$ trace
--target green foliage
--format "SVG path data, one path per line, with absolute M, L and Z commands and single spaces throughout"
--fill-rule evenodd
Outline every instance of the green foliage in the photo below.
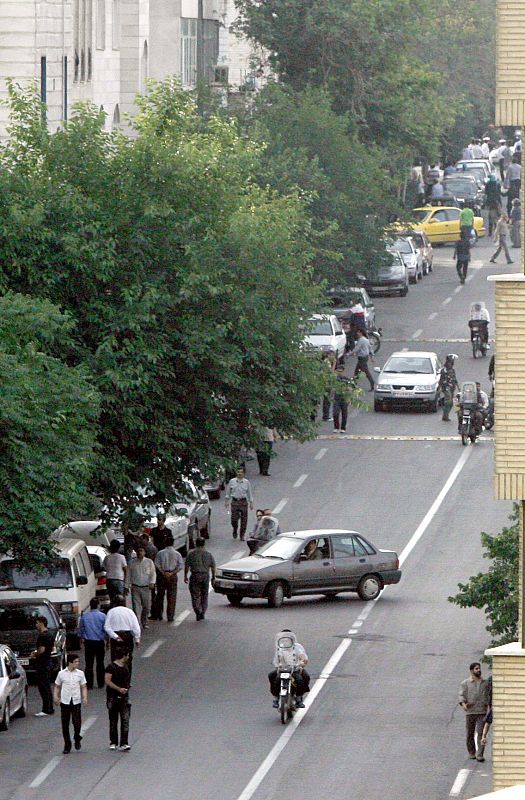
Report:
M 92 465 L 98 407 L 98 397 L 84 366 L 69 366 L 57 356 L 70 348 L 73 329 L 73 320 L 49 302 L 9 293 L 0 298 L 0 372 L 2 376 L 0 414 L 0 553 L 13 552 L 22 565 L 41 564 L 48 560 L 50 551 L 49 534 L 59 524 L 85 510 L 91 499 L 88 486 Z
M 496 646 L 516 641 L 517 635 L 519 594 L 518 590 L 519 578 L 519 506 L 515 505 L 513 513 L 509 518 L 512 523 L 495 536 L 481 532 L 481 541 L 485 550 L 484 557 L 491 561 L 488 571 L 471 577 L 467 583 L 458 585 L 459 593 L 447 599 L 463 608 L 473 607 L 484 609 L 489 622 L 486 628 L 493 638 L 492 645 Z

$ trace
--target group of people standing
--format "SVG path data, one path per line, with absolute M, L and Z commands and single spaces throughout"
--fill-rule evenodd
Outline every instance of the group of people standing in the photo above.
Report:
M 333 420 L 334 424 L 334 432 L 346 433 L 349 406 L 352 390 L 356 387 L 359 376 L 362 372 L 369 381 L 369 391 L 373 391 L 375 386 L 374 379 L 370 371 L 369 362 L 373 357 L 372 350 L 366 331 L 361 327 L 357 326 L 353 332 L 352 346 L 348 347 L 348 354 L 357 358 L 352 378 L 348 378 L 345 374 L 345 368 L 343 360 L 338 362 L 334 354 L 330 353 L 323 356 L 329 370 L 335 372 L 336 378 L 336 386 L 331 392 L 323 397 L 322 404 L 322 420 L 326 422 Z

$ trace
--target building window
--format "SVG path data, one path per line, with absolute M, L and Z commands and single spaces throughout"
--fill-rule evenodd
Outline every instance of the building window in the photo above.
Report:
M 213 20 L 204 19 L 203 22 L 203 47 L 204 73 L 203 77 L 209 82 L 214 81 L 214 71 L 217 64 L 219 52 L 219 23 Z
M 120 0 L 112 0 L 112 49 L 120 49 Z
M 97 0 L 96 15 L 96 48 L 100 50 L 104 50 L 106 45 L 106 0 Z
M 181 77 L 183 88 L 192 88 L 196 86 L 197 72 L 197 19 L 181 18 Z

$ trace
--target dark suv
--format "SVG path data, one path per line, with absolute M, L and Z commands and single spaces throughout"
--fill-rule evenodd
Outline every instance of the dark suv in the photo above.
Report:
M 28 674 L 36 672 L 35 659 L 30 656 L 35 649 L 38 632 L 36 628 L 36 620 L 37 616 L 43 616 L 47 619 L 49 632 L 54 636 L 55 641 L 51 656 L 54 674 L 66 665 L 66 632 L 65 627 L 55 608 L 49 601 L 42 599 L 32 601 L 22 600 L 0 600 L 0 643 L 8 645 L 17 655 L 18 661 L 25 669 Z

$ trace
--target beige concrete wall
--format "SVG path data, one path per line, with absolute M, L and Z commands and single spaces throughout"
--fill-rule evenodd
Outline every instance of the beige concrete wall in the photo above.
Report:
M 497 41 L 496 98 L 496 125 L 525 125 L 525 2 L 521 0 L 499 0 L 497 8 Z
M 497 790 L 525 782 L 525 651 L 517 643 L 487 650 L 485 654 L 493 657 L 493 695 L 494 719 L 492 731 L 493 743 L 493 789 Z

